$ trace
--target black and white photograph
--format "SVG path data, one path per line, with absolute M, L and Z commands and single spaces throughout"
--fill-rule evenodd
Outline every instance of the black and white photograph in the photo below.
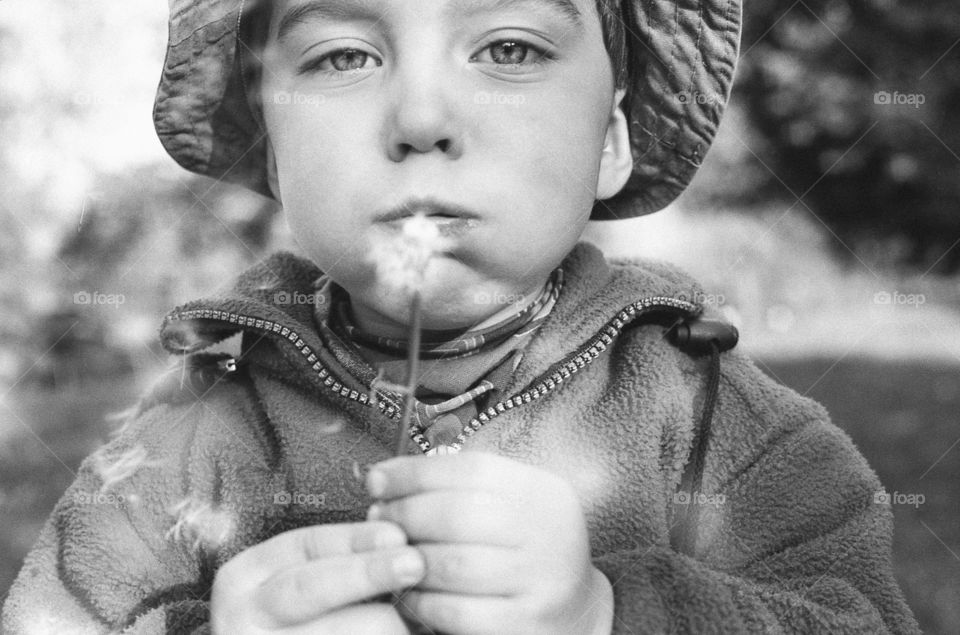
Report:
M 0 0 L 0 633 L 7 635 L 115 634 L 316 635 L 960 634 L 960 4 L 952 0 L 126 0 Z

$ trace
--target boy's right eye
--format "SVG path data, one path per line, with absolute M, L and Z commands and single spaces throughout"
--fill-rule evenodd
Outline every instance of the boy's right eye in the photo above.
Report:
M 356 72 L 381 66 L 383 61 L 362 50 L 355 48 L 344 48 L 335 50 L 307 62 L 299 67 L 299 73 L 307 73 L 313 71 L 327 72 L 331 73 Z

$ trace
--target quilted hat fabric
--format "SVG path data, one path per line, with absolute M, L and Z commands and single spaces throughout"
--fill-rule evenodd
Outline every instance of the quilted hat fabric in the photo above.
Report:
M 635 168 L 621 193 L 594 206 L 593 220 L 627 218 L 655 212 L 667 206 L 685 189 L 701 164 L 717 130 L 730 90 L 738 54 L 741 17 L 741 0 L 623 0 L 620 9 L 626 26 L 629 54 L 625 107 Z M 218 179 L 238 183 L 267 196 L 272 196 L 267 183 L 265 134 L 249 106 L 245 90 L 239 36 L 245 0 L 170 0 L 169 44 L 154 109 L 155 128 L 167 152 L 186 169 Z

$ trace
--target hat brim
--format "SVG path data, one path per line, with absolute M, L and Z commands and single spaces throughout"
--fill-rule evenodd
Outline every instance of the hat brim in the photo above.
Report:
M 611 220 L 640 216 L 661 210 L 682 193 L 698 170 L 715 136 L 729 96 L 738 55 L 741 20 L 741 0 L 627 0 L 622 6 L 630 56 L 625 104 L 634 166 L 624 190 L 610 199 L 595 203 L 592 220 Z M 184 169 L 241 185 L 272 198 L 267 179 L 266 136 L 249 106 L 238 47 L 243 0 L 171 0 L 170 39 L 154 109 L 155 128 L 165 149 Z

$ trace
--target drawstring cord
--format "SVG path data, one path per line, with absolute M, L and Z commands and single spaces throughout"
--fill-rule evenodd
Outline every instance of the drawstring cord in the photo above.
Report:
M 710 440 L 712 420 L 718 396 L 720 369 L 720 348 L 715 341 L 709 342 L 710 357 L 706 390 L 703 409 L 698 429 L 695 433 L 694 444 L 681 485 L 684 492 L 678 491 L 677 496 L 686 496 L 685 513 L 674 527 L 676 535 L 671 541 L 677 551 L 691 555 L 695 552 L 697 535 L 699 525 L 703 476 L 706 455 Z M 683 487 L 684 482 L 689 482 L 689 487 Z

